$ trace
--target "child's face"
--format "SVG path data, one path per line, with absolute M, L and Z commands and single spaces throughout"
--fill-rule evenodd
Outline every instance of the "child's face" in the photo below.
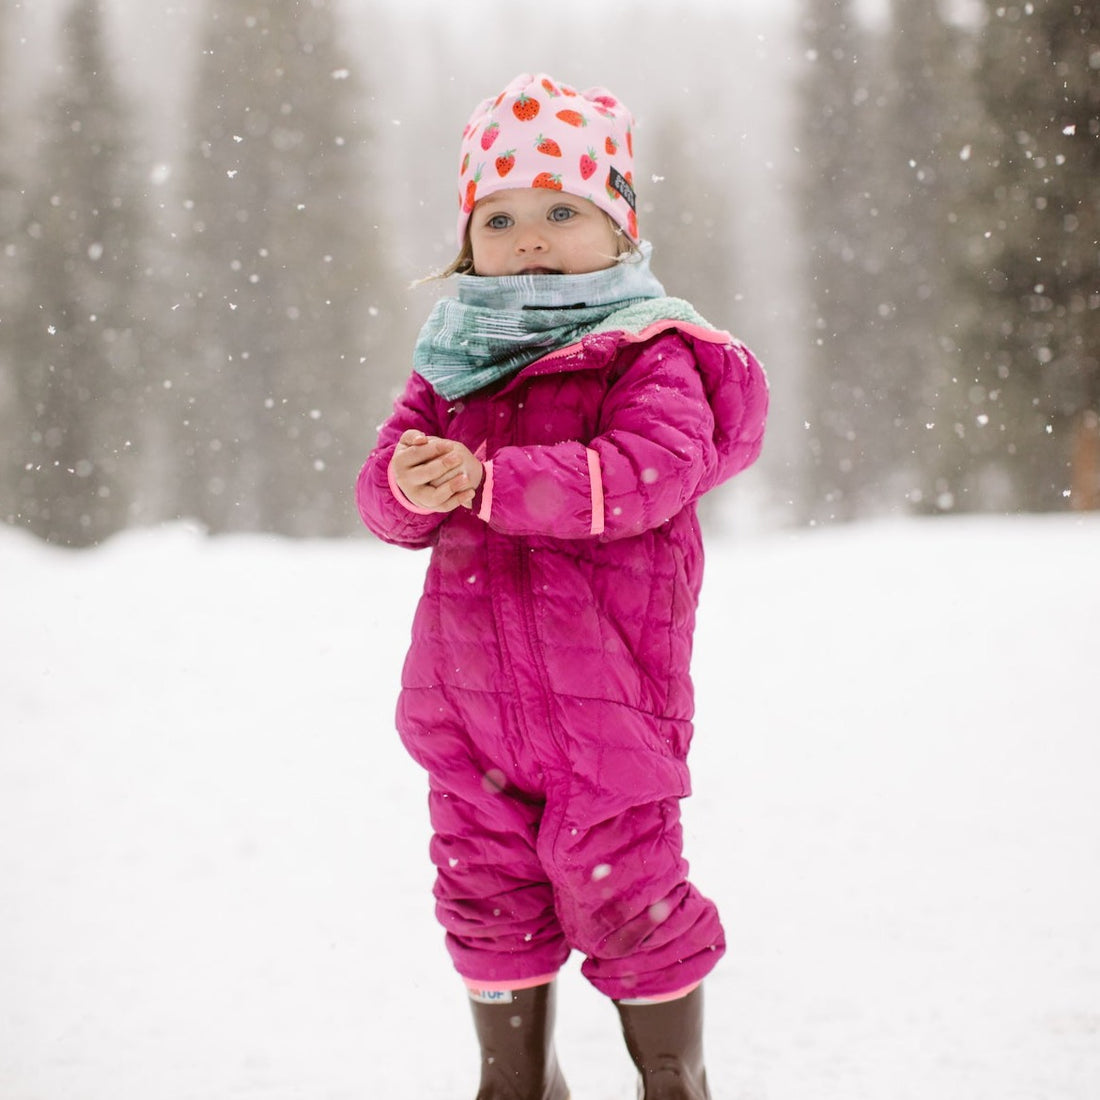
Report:
M 609 268 L 617 262 L 619 240 L 608 217 L 590 201 L 564 192 L 542 188 L 521 188 L 496 192 L 477 202 L 470 220 L 469 231 L 475 274 L 482 276 L 507 276 L 527 273 L 550 274 L 581 274 Z

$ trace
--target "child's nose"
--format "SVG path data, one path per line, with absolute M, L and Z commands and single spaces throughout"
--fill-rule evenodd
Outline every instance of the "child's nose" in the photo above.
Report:
M 518 252 L 543 251 L 546 247 L 546 239 L 539 227 L 532 226 L 523 228 L 517 237 L 516 246 Z

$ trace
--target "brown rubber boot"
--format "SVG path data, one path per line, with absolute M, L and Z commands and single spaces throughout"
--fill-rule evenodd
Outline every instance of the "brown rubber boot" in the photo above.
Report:
M 511 1003 L 484 1004 L 471 1000 L 475 1026 L 481 1049 L 481 1080 L 476 1100 L 569 1100 L 568 1090 L 558 1065 L 553 1040 L 555 1009 L 555 987 L 553 982 L 528 989 L 513 991 Z
M 639 1096 L 645 1100 L 710 1100 L 703 1055 L 703 1006 L 702 987 L 698 987 L 685 997 L 655 1004 L 627 1004 L 616 1002 L 628 1051 L 641 1076 Z

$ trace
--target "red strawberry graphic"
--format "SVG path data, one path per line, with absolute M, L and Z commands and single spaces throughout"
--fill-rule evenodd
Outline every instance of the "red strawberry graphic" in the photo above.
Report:
M 551 97 L 555 97 L 561 94 L 551 80 L 544 78 L 541 83 L 544 89 L 548 92 Z
M 537 188 L 545 188 L 555 190 L 562 190 L 561 175 L 553 175 L 547 172 L 542 172 L 537 175 L 532 182 L 532 187 Z
M 628 153 L 632 158 L 633 154 L 632 129 L 628 128 L 626 134 L 626 141 Z
M 470 154 L 471 153 L 467 152 L 464 157 L 462 163 L 460 171 L 460 175 L 465 175 L 470 163 Z
M 529 121 L 533 119 L 538 115 L 540 108 L 539 102 L 525 94 L 521 94 L 512 105 L 512 109 L 515 117 L 521 121 Z
M 488 150 L 499 136 L 500 128 L 498 123 L 494 122 L 490 122 L 486 127 L 482 134 L 481 141 L 481 146 L 483 150 Z
M 638 238 L 638 227 L 636 215 L 634 211 L 630 210 L 628 214 L 628 230 L 631 236 L 636 239 Z
M 538 151 L 546 155 L 559 157 L 562 156 L 561 148 L 555 140 L 546 138 L 540 134 L 536 140 L 536 147 Z
M 596 153 L 595 149 L 589 148 L 586 154 L 580 158 L 579 166 L 582 179 L 587 180 L 597 171 Z
M 618 106 L 618 101 L 612 96 L 606 95 L 597 97 L 593 100 L 596 111 L 605 117 L 610 118 L 614 118 L 614 112 L 610 109 Z
M 616 141 L 611 135 L 605 138 L 605 150 L 609 156 L 614 156 L 618 149 L 618 145 Z
M 564 109 L 556 113 L 556 117 L 569 125 L 580 128 L 588 125 L 587 120 L 580 112 L 570 109 Z
M 467 182 L 465 192 L 464 202 L 462 208 L 465 213 L 471 213 L 476 201 L 476 190 L 482 174 L 483 165 L 479 165 L 473 178 Z
M 515 150 L 511 149 L 496 158 L 495 165 L 498 176 L 504 177 L 511 171 L 515 164 Z

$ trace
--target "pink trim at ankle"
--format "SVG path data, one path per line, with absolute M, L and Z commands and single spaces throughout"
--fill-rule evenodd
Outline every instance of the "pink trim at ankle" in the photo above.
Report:
M 462 978 L 468 990 L 476 992 L 507 992 L 532 988 L 549 983 L 555 979 L 556 972 L 535 977 L 523 979 L 515 979 L 507 981 L 486 982 L 470 978 Z
M 676 991 L 664 994 L 658 994 L 650 997 L 630 998 L 619 998 L 616 1003 L 627 1005 L 648 1005 L 659 1004 L 681 999 L 693 992 L 703 983 L 701 981 Z

